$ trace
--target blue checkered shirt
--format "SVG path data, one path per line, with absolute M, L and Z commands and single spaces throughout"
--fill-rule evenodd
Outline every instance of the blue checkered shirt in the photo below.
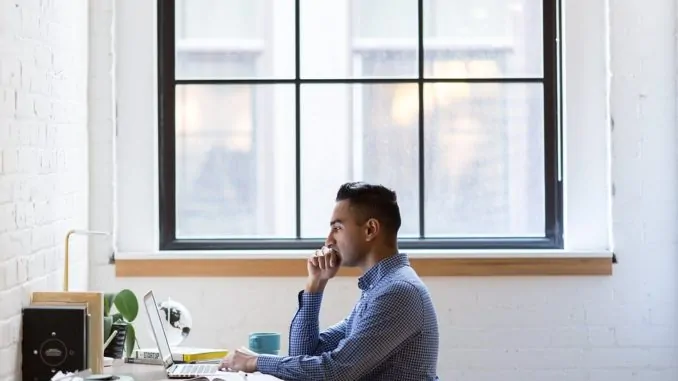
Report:
M 418 381 L 438 380 L 436 372 L 439 346 L 439 337 L 436 313 L 428 290 L 410 265 L 406 255 L 399 253 L 380 262 L 365 273 L 357 282 L 362 294 L 350 315 L 323 332 L 319 332 L 319 315 L 322 298 L 322 293 L 299 292 L 299 308 L 291 324 L 289 356 L 259 355 L 257 362 L 258 371 L 289 381 L 296 380 L 330 381 L 339 380 L 355 381 L 360 380 Z

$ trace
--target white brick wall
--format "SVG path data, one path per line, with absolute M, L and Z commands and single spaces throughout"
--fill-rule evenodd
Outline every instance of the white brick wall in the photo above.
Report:
M 674 31 L 677 25 L 674 0 L 659 0 L 650 7 L 635 0 L 619 0 L 609 9 L 612 82 L 612 111 L 615 122 L 613 137 L 613 177 L 615 185 L 614 216 L 615 248 L 620 260 L 612 277 L 448 278 L 426 279 L 434 296 L 439 315 L 441 331 L 440 379 L 471 381 L 678 381 L 678 209 L 678 138 L 676 130 L 676 45 Z M 295 308 L 295 294 L 303 284 L 303 279 L 114 279 L 112 266 L 105 264 L 108 251 L 101 249 L 92 262 L 93 287 L 113 290 L 129 286 L 140 294 L 152 287 L 160 298 L 171 297 L 187 305 L 193 316 L 194 326 L 186 345 L 234 347 L 244 344 L 249 331 L 272 330 L 286 333 Z M 332 282 L 321 317 L 322 326 L 333 323 L 348 313 L 358 294 L 354 279 L 339 279 Z M 93 192 L 103 195 L 101 205 L 107 205 L 113 175 L 109 174 Z M 141 41 L 139 46 L 150 47 L 155 41 L 153 36 L 128 31 L 117 36 L 133 35 Z M 141 318 L 138 331 L 142 345 L 152 345 L 145 319 Z M 104 225 L 108 223 L 112 208 L 98 208 Z M 93 163 L 97 168 L 107 164 L 109 154 L 105 154 L 104 163 Z M 109 121 L 100 125 L 112 129 L 114 124 Z M 151 72 L 149 68 L 139 67 L 135 69 Z M 113 151 L 112 144 L 101 146 Z M 124 154 L 126 147 L 117 147 Z
M 87 227 L 88 176 L 87 122 L 87 0 L 51 1 L 24 0 L 18 1 L 0 0 L 0 380 L 19 380 L 21 364 L 21 308 L 28 303 L 31 292 L 37 290 L 59 290 L 62 284 L 63 238 L 68 229 Z M 87 289 L 88 261 L 82 242 L 75 239 L 72 250 L 71 289 Z

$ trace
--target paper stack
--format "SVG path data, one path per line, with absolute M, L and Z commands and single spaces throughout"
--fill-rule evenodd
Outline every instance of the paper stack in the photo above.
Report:
M 74 373 L 69 373 L 71 372 L 64 373 L 60 371 L 55 374 L 51 379 L 51 381 L 82 381 L 87 377 L 91 376 L 91 370 L 87 369 L 88 370 L 81 371 Z

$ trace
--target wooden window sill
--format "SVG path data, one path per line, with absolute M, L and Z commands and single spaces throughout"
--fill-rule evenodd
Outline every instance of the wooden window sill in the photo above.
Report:
M 554 258 L 410 258 L 412 266 L 421 277 L 460 276 L 612 276 L 612 259 L 608 257 L 564 257 Z M 116 277 L 302 277 L 306 275 L 306 260 L 302 258 L 261 259 L 223 258 L 197 259 L 176 258 L 154 259 L 144 258 L 135 259 L 125 258 L 115 260 Z M 338 276 L 359 276 L 358 269 L 342 268 Z

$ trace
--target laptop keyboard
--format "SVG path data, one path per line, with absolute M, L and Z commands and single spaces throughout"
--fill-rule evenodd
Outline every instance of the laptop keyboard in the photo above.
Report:
M 184 375 L 202 375 L 213 374 L 218 372 L 218 364 L 176 364 L 176 367 L 173 373 Z

